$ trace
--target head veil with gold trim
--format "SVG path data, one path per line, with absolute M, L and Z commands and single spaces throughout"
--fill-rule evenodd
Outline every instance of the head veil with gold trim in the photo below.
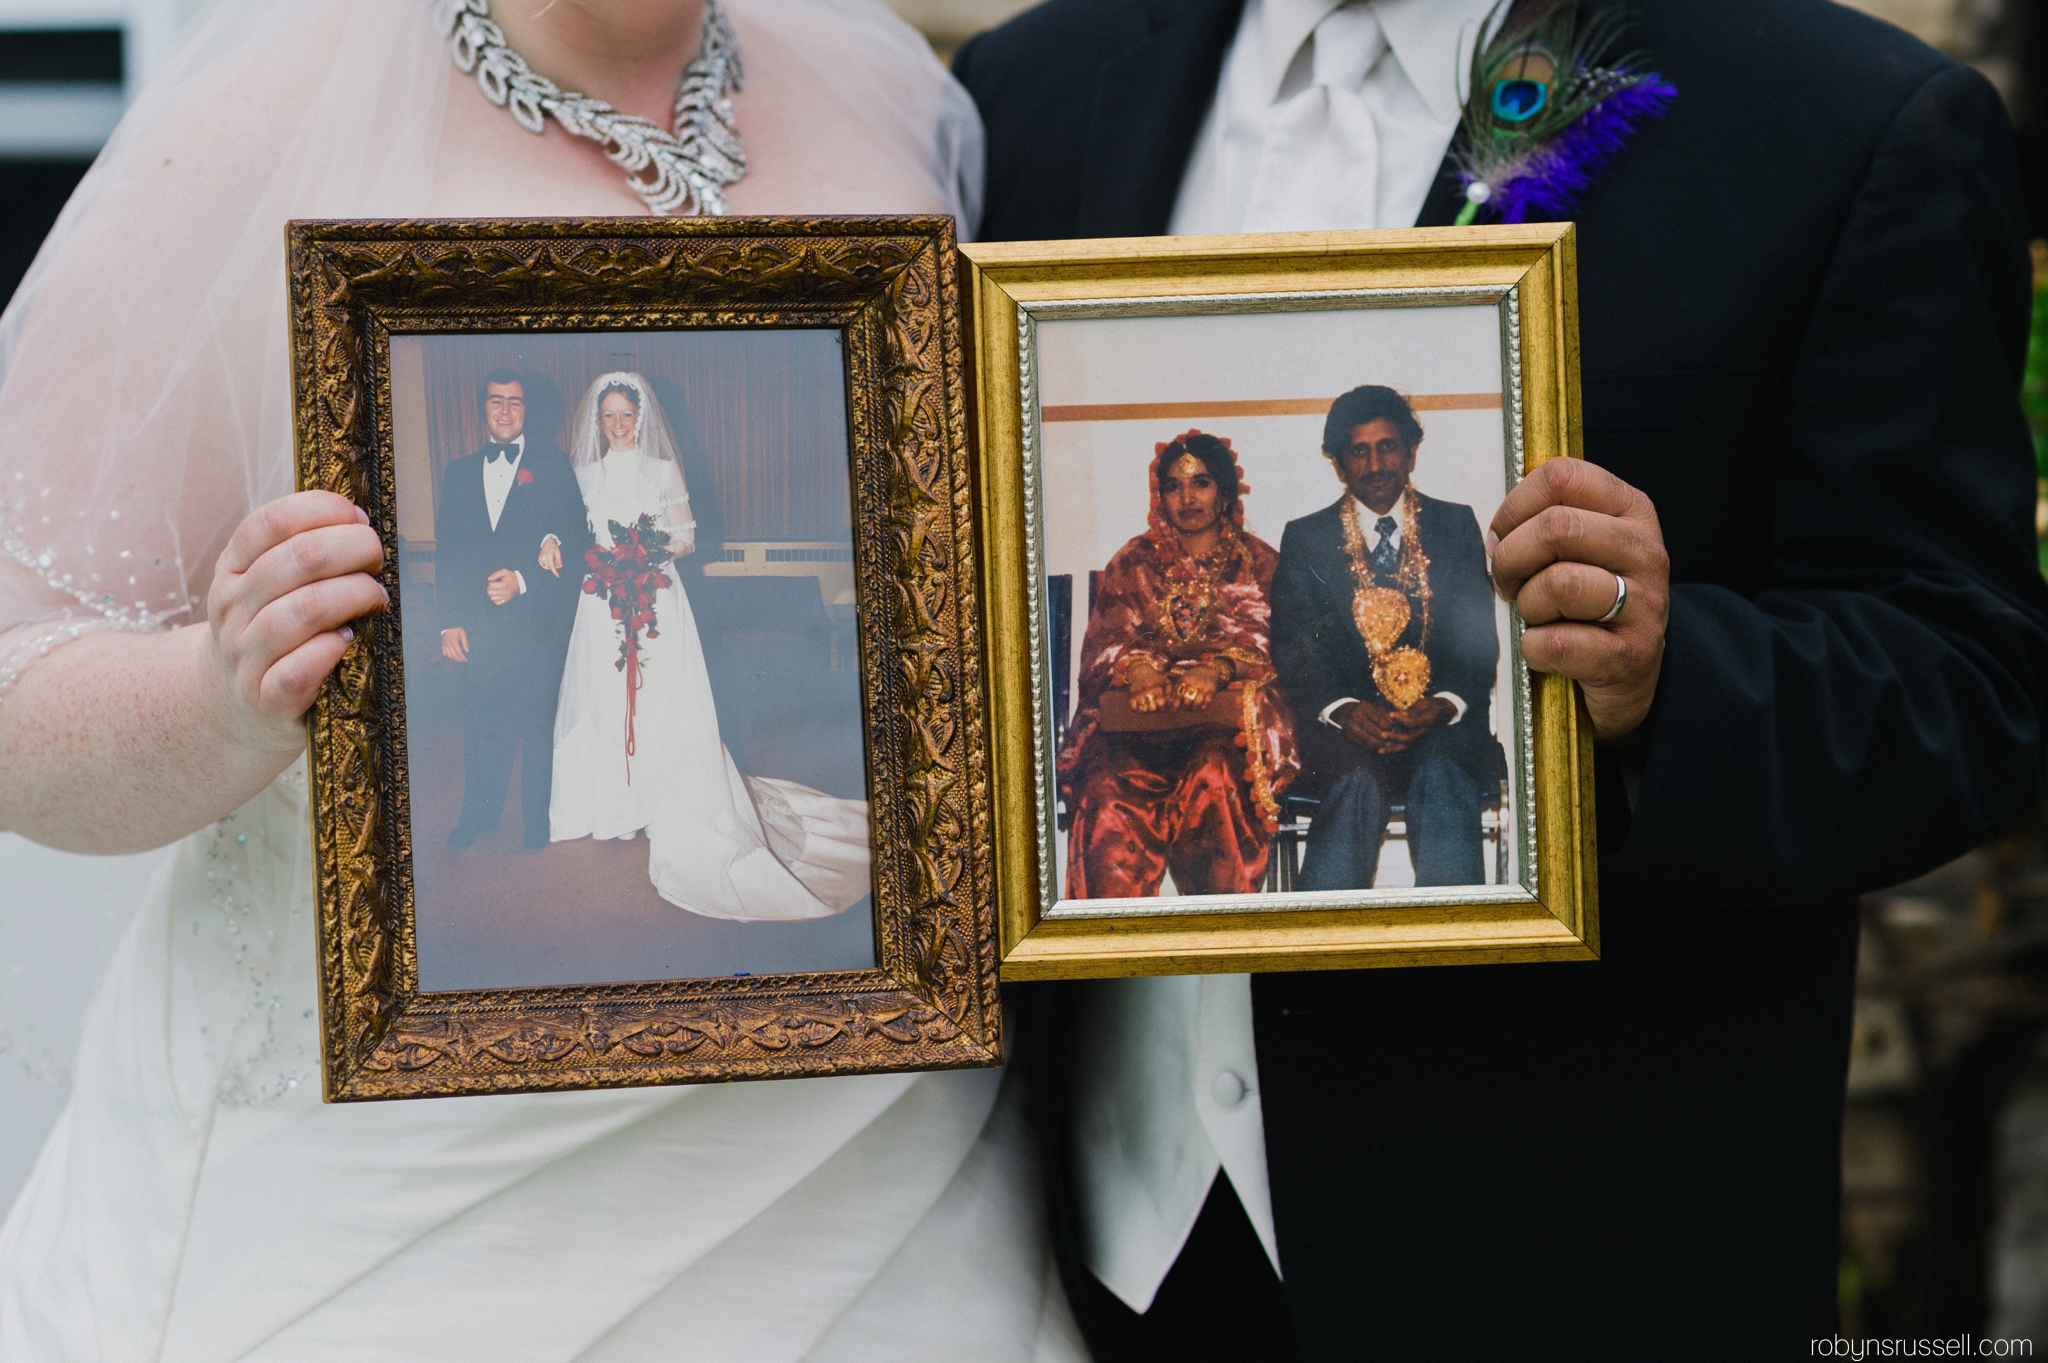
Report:
M 1158 543 L 1176 553 L 1182 552 L 1180 538 L 1164 510 L 1161 476 L 1173 451 L 1188 454 L 1187 442 L 1194 437 L 1204 437 L 1215 440 L 1229 456 L 1237 485 L 1231 506 L 1224 517 L 1231 530 L 1242 532 L 1245 523 L 1244 498 L 1250 491 L 1239 459 L 1230 439 L 1191 429 L 1168 441 L 1155 443 L 1153 458 L 1148 466 L 1149 490 L 1147 522 L 1149 535 Z

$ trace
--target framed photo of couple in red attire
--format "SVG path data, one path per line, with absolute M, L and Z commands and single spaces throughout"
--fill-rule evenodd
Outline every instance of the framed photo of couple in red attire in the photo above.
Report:
M 309 716 L 325 1094 L 335 1101 L 990 1065 L 1001 1060 L 982 656 L 966 420 L 968 394 L 951 218 L 295 222 L 288 236 L 300 485 L 351 497 L 385 537 L 391 609 L 358 631 Z
M 1003 977 L 1018 979 L 1594 958 L 1598 953 L 1590 730 L 1571 681 L 1530 674 L 1519 653 L 1520 620 L 1492 589 L 1483 529 L 1514 482 L 1540 462 L 1579 453 L 1573 228 L 1540 226 L 965 246 L 965 288 L 973 317 L 978 464 L 985 556 Z

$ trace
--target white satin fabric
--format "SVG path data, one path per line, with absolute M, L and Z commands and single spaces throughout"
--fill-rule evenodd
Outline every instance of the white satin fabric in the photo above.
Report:
M 88 1020 L 72 1100 L 0 1235 L 0 1358 L 40 1362 L 383 1360 L 823 1360 L 1083 1360 L 1043 1240 L 1033 1153 L 999 1071 L 331 1106 L 319 1102 L 312 1009 L 314 952 L 303 783 L 287 779 L 214 830 L 183 843 L 131 929 Z M 279 1097 L 251 1086 L 274 1075 Z
M 39 1363 L 216 1360 L 862 1360 L 1083 1358 L 1045 1246 L 1032 1150 L 998 1071 L 332 1106 L 318 1101 L 310 859 L 303 777 L 290 775 L 232 817 L 181 842 L 130 923 L 86 1018 L 71 1100 L 0 1232 L 0 1358 Z M 0 328 L 0 686 L 83 628 L 154 628 L 194 617 L 218 551 L 243 514 L 292 487 L 282 224 L 293 217 L 643 212 L 614 169 L 559 133 L 529 136 L 457 76 L 420 0 L 225 0 L 165 76 L 142 95 L 65 213 Z M 866 0 L 732 0 L 751 82 L 739 122 L 760 176 L 735 188 L 735 211 L 972 213 L 980 131 L 965 100 L 914 35 Z M 527 182 L 529 166 L 589 167 L 590 174 Z
M 1076 991 L 1086 1018 L 1079 1034 L 1105 1039 L 1077 1060 L 1076 1173 L 1084 1261 L 1099 1280 L 1135 1312 L 1148 1310 L 1195 1224 L 1218 1172 L 1227 1175 L 1276 1274 L 1280 1266 L 1267 1169 L 1248 974 L 1092 980 Z
M 1318 24 L 1311 37 L 1312 64 L 1307 86 L 1276 106 L 1258 157 L 1245 226 L 1246 231 L 1290 230 L 1277 224 L 1296 224 L 1309 230 L 1331 230 L 1375 216 L 1379 171 L 1379 139 L 1372 109 L 1358 88 L 1388 48 L 1372 8 L 1353 5 L 1337 9 Z

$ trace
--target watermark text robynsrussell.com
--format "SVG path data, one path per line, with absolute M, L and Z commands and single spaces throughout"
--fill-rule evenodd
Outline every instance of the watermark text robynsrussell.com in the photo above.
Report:
M 1849 1359 L 1856 1363 L 1868 1359 L 1917 1358 L 2030 1358 L 2034 1356 L 2033 1340 L 2023 1338 L 1979 1339 L 1969 1334 L 1943 1339 L 1870 1338 L 1851 1340 L 1840 1336 L 1810 1341 L 1810 1355 L 1814 1357 Z

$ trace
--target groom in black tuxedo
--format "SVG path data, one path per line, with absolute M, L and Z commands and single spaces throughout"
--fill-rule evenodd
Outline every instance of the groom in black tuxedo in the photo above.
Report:
M 1250 982 L 1279 1286 L 1247 1228 L 1212 1236 L 1198 1220 L 1152 1309 L 1181 1317 L 1151 1337 L 1209 1338 L 1249 1314 L 1264 1345 L 1232 1356 L 1326 1359 L 1800 1359 L 1835 1328 L 1842 1112 L 1861 893 L 1909 878 L 1975 846 L 2041 791 L 2048 596 L 2034 560 L 2034 471 L 2017 396 L 2027 331 L 2028 240 L 2006 113 L 1985 79 L 1888 25 L 1821 0 L 1633 0 L 1628 46 L 1644 48 L 1681 93 L 1601 175 L 1576 208 L 1585 457 L 1539 468 L 1495 527 L 1495 578 L 1520 601 L 1531 660 L 1579 680 L 1596 731 L 1602 939 L 1598 962 L 1267 974 Z M 987 125 L 986 240 L 1156 235 L 1168 229 L 1244 0 L 1051 0 L 964 46 L 954 64 Z M 1072 985 L 1024 987 L 1017 1047 L 1032 1084 L 1066 1285 L 1099 1358 L 1159 1356 L 1086 1267 L 1078 1227 Z M 1463 204 L 1446 158 L 1416 225 L 1447 226 Z
M 525 385 L 517 372 L 499 369 L 486 377 L 481 398 L 487 439 L 483 448 L 448 465 L 439 491 L 436 520 L 436 591 L 443 655 L 460 668 L 464 735 L 462 811 L 448 841 L 451 848 L 467 847 L 500 823 L 515 756 L 519 759 L 524 846 L 534 850 L 548 845 L 554 718 L 586 549 L 593 543 L 577 482 L 566 458 L 526 428 Z M 540 566 L 543 548 L 551 542 L 559 552 L 561 568 Z
M 1323 446 L 1346 490 L 1336 504 L 1286 525 L 1271 591 L 1272 659 L 1293 714 L 1304 767 L 1295 791 L 1319 795 L 1297 889 L 1372 888 L 1392 806 L 1404 804 L 1408 847 L 1419 886 L 1483 884 L 1481 805 L 1496 768 L 1487 707 L 1499 655 L 1493 605 L 1479 529 L 1471 507 L 1427 497 L 1409 483 L 1424 432 L 1405 399 L 1389 388 L 1364 385 L 1336 399 L 1326 419 Z M 1408 606 L 1406 622 L 1383 646 L 1383 660 L 1406 648 L 1422 655 L 1430 673 L 1418 696 L 1385 696 L 1352 607 L 1363 576 L 1375 588 L 1401 593 Z

